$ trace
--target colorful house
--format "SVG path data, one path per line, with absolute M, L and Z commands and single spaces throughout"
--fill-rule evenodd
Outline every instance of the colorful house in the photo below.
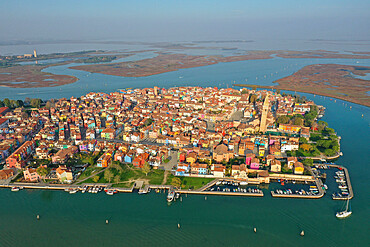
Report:
M 73 175 L 72 171 L 65 166 L 64 165 L 60 165 L 56 170 L 56 175 L 60 182 L 65 183 L 71 183 L 73 180 Z
M 271 161 L 270 166 L 270 170 L 273 172 L 280 172 L 281 170 L 281 162 L 279 160 L 275 160 L 275 159 Z
M 31 168 L 27 168 L 27 169 L 23 171 L 24 179 L 27 181 L 32 182 L 36 182 L 40 180 L 41 178 L 42 177 L 38 174 L 36 169 Z
M 294 174 L 303 174 L 304 172 L 304 167 L 302 163 L 300 162 L 295 162 L 294 165 Z
M 250 166 L 251 169 L 259 169 L 260 167 L 259 159 L 257 158 L 252 158 Z

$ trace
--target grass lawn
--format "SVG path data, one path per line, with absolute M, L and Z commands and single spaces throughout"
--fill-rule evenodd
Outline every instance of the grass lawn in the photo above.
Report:
M 102 168 L 94 166 L 90 166 L 88 167 L 87 167 L 85 171 L 79 176 L 78 180 L 81 180 L 93 174 L 94 173 L 96 173 L 105 168 Z M 89 178 L 88 180 L 90 180 Z
M 132 183 L 121 183 L 113 184 L 112 187 L 121 188 L 131 188 L 133 186 L 134 182 L 130 182 Z
M 119 173 L 120 178 L 120 182 L 125 182 L 125 181 L 141 179 L 145 179 L 149 180 L 149 183 L 154 185 L 158 185 L 162 183 L 164 176 L 164 171 L 162 170 L 151 170 L 146 177 L 145 173 L 139 168 L 136 168 L 131 165 L 125 164 L 121 164 L 123 171 Z
M 214 180 L 214 178 L 206 178 L 188 177 L 178 177 L 181 179 L 182 183 L 181 188 L 184 189 L 190 189 L 195 190 L 200 188 L 206 184 Z M 176 177 L 171 174 L 172 175 L 168 175 L 167 182 L 166 184 L 170 185 L 173 177 Z
M 164 176 L 164 170 L 151 170 L 146 177 L 145 173 L 139 168 L 135 168 L 130 164 L 120 164 L 122 171 L 120 171 L 115 168 L 110 168 L 114 176 L 120 176 L 120 182 L 126 182 L 126 181 L 142 179 L 149 180 L 149 183 L 155 185 L 159 185 L 162 183 Z M 105 168 L 98 168 L 94 166 L 90 166 L 79 176 L 79 181 L 91 175 L 100 171 Z M 103 172 L 98 175 L 100 180 L 96 183 L 109 183 L 104 177 L 104 172 Z M 114 185 L 116 187 L 130 187 L 128 183 L 119 183 Z M 94 183 L 93 176 L 82 183 Z M 110 182 L 113 183 L 113 178 Z

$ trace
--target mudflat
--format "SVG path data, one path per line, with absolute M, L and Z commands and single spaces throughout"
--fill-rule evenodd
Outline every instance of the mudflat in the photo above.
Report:
M 370 81 L 357 77 L 358 76 L 364 76 L 368 73 L 370 73 L 370 66 L 357 66 L 333 64 L 315 64 L 303 67 L 302 69 L 289 76 L 280 79 L 275 81 L 277 85 L 271 86 L 263 86 L 255 85 L 259 88 L 277 89 L 304 92 L 321 95 L 341 99 L 366 106 L 370 106 L 370 97 L 367 93 L 370 89 Z M 249 84 L 234 84 L 237 86 L 253 86 Z

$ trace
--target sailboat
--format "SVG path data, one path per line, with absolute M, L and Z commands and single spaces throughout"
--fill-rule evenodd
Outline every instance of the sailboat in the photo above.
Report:
M 336 215 L 337 218 L 345 218 L 351 215 L 352 213 L 352 211 L 348 211 L 349 203 L 349 197 L 347 200 L 346 207 L 345 211 L 337 212 Z

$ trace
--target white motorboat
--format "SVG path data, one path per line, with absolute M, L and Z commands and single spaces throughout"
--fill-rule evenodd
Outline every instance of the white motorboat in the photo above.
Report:
M 240 185 L 248 185 L 248 182 L 244 181 L 240 182 Z
M 105 193 L 108 195 L 114 195 L 114 191 L 113 190 L 109 190 Z
M 20 188 L 18 187 L 13 187 L 12 186 L 11 191 L 16 192 L 20 190 Z
M 170 190 L 168 193 L 167 197 L 167 201 L 169 202 L 172 202 L 173 201 L 175 196 L 175 192 Z

